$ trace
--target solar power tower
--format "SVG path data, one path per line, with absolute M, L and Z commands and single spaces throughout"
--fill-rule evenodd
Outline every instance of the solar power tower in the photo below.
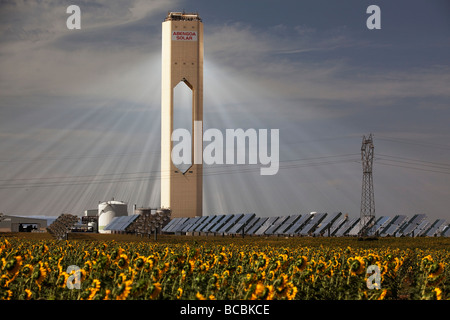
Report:
M 360 220 L 360 236 L 366 236 L 369 229 L 373 226 L 375 219 L 375 204 L 374 199 L 373 176 L 373 167 L 374 147 L 372 133 L 367 137 L 363 135 L 361 150 L 361 157 L 363 170 L 362 191 L 361 199 Z
M 202 178 L 203 174 L 202 159 L 197 159 L 196 155 L 202 155 L 202 128 L 201 124 L 203 120 L 203 25 L 199 15 L 195 13 L 169 12 L 162 25 L 162 69 L 161 114 L 161 207 L 170 209 L 172 218 L 179 217 L 191 217 L 202 216 Z M 192 154 L 190 166 L 185 168 L 178 168 L 172 161 L 172 153 L 173 147 L 172 134 L 174 129 L 174 93 L 177 88 L 183 88 L 191 93 L 192 99 L 187 102 L 191 105 L 192 115 L 192 122 L 191 126 L 193 130 L 191 137 Z M 179 105 L 175 105 L 175 111 L 179 110 Z

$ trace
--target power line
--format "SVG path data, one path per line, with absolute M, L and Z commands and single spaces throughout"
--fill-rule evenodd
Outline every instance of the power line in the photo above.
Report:
M 450 169 L 450 164 L 434 162 L 430 161 L 420 160 L 404 157 L 387 155 L 385 154 L 378 154 L 382 157 L 385 157 L 397 159 L 408 160 L 408 161 L 407 161 L 393 160 L 380 158 L 381 160 L 394 161 L 402 162 L 407 163 L 416 164 L 416 161 L 420 163 L 416 165 L 428 166 L 433 167 L 446 169 Z M 410 161 L 413 161 L 413 163 L 409 162 Z M 424 164 L 419 164 L 422 163 Z
M 450 150 L 450 146 L 446 145 L 439 144 L 433 143 L 419 142 L 409 139 L 401 138 L 397 138 L 381 135 L 377 135 L 377 139 L 380 140 L 392 142 L 397 143 L 414 145 L 432 148 L 436 148 L 441 149 Z
M 450 172 L 441 171 L 437 170 L 425 169 L 423 168 L 411 167 L 403 165 L 386 163 L 378 161 L 377 164 L 381 164 L 381 165 L 398 167 L 411 169 L 419 171 L 431 172 L 443 174 L 450 174 Z
M 62 181 L 17 183 L 0 185 L 0 189 L 25 188 L 43 187 L 66 186 L 106 183 L 118 183 L 140 181 L 151 179 L 158 179 L 165 178 L 174 174 L 167 171 L 162 173 L 159 169 L 153 171 L 122 173 L 114 173 L 98 175 L 88 175 L 82 176 L 64 177 L 64 179 L 76 179 L 93 178 L 86 181 Z M 357 155 L 358 154 L 344 154 L 342 155 L 335 155 L 310 158 L 294 159 L 280 161 L 279 169 L 288 169 L 306 167 L 310 167 L 342 163 L 359 162 L 355 159 L 340 159 L 305 163 L 289 164 L 289 162 L 307 161 L 324 159 L 328 159 L 336 157 L 345 157 Z M 221 175 L 226 174 L 238 173 L 255 172 L 260 170 L 261 166 L 247 164 L 229 165 L 224 164 L 211 167 L 207 167 L 203 169 L 203 176 Z M 0 180 L 11 182 L 18 181 L 47 179 L 45 180 L 58 179 L 54 177 L 42 177 L 38 178 L 32 178 L 6 179 Z M 112 177 L 107 179 L 95 179 L 96 177 L 115 176 L 115 175 L 123 176 L 116 178 Z M 135 175 L 137 174 L 146 175 L 139 177 L 122 177 L 125 175 Z
M 139 152 L 119 153 L 115 153 L 111 154 L 107 153 L 103 154 L 83 155 L 58 156 L 53 157 L 45 156 L 30 158 L 0 159 L 0 163 L 19 162 L 35 162 L 39 161 L 68 160 L 92 159 L 104 158 L 115 157 L 138 156 L 147 155 L 160 155 L 161 151 L 148 151 L 146 152 Z
M 165 178 L 173 174 L 170 172 L 163 172 L 160 170 L 152 170 L 148 171 L 143 171 L 99 174 L 72 176 L 46 177 L 19 178 L 9 179 L 0 179 L 6 184 L 0 185 L 0 189 L 28 188 L 45 187 L 68 186 L 110 183 L 120 183 L 133 182 Z M 398 167 L 421 171 L 445 174 L 450 174 L 447 170 L 450 169 L 450 164 L 422 160 L 384 154 L 380 154 L 374 159 L 379 165 Z M 303 168 L 346 163 L 360 163 L 356 157 L 358 153 L 351 154 L 345 154 L 282 160 L 278 162 L 280 170 Z M 261 165 L 241 164 L 221 164 L 203 168 L 203 176 L 211 176 L 238 173 L 248 173 L 260 171 Z M 57 179 L 65 181 L 48 181 Z M 133 177 L 133 175 L 141 175 L 138 177 Z

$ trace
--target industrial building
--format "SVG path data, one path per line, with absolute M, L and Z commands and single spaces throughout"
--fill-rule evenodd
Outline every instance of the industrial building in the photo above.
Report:
M 47 220 L 38 218 L 18 216 L 8 215 L 0 215 L 0 232 L 45 232 L 47 227 Z

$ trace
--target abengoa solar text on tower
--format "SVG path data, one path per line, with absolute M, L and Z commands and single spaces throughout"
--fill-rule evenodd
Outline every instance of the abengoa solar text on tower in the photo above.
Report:
M 170 208 L 172 217 L 189 217 L 202 216 L 202 164 L 197 164 L 192 161 L 193 165 L 184 171 L 178 169 L 172 162 L 171 155 L 173 144 L 171 137 L 173 131 L 174 107 L 174 89 L 180 82 L 184 82 L 192 91 L 192 122 L 202 123 L 203 119 L 203 24 L 198 14 L 179 12 L 170 12 L 162 24 L 162 85 L 161 108 L 162 119 L 161 126 L 161 208 Z M 202 149 L 202 127 L 192 125 L 193 129 L 191 147 Z M 199 142 L 195 145 L 193 141 Z M 194 155 L 194 151 L 190 153 Z

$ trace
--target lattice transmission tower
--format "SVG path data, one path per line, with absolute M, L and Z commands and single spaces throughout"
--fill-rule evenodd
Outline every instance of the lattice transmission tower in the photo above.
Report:
M 368 137 L 363 136 L 361 150 L 361 157 L 363 170 L 362 191 L 361 199 L 360 220 L 360 236 L 365 236 L 370 228 L 374 225 L 375 219 L 375 203 L 374 199 L 373 176 L 373 169 L 374 147 L 372 135 L 371 133 Z

